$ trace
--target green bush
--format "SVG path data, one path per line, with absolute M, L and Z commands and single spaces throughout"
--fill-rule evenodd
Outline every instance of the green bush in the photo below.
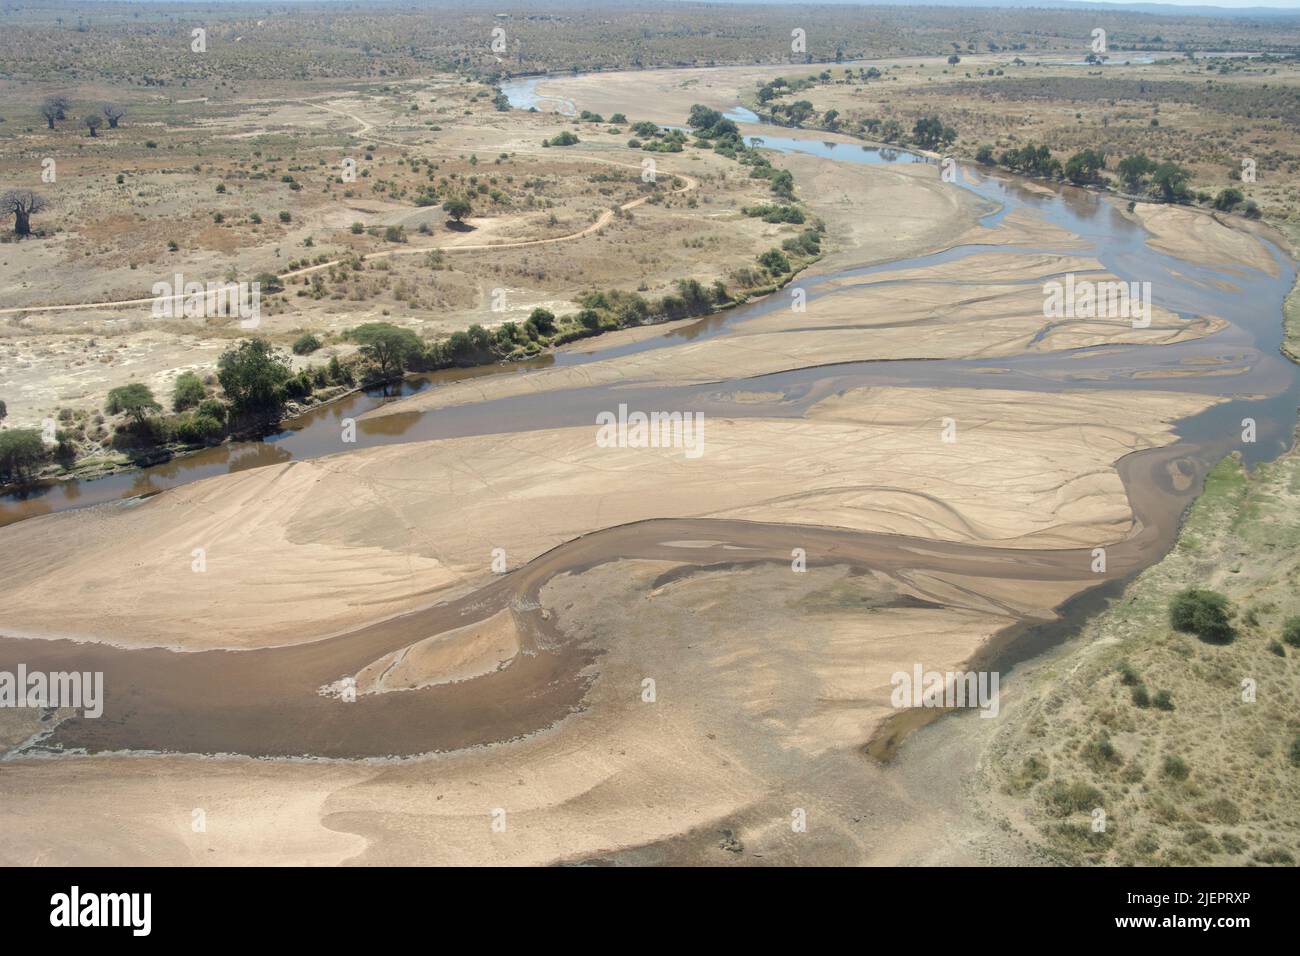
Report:
M 1292 616 L 1285 621 L 1282 628 L 1281 637 L 1284 642 L 1294 647 L 1300 647 L 1300 616 Z
M 1215 643 L 1227 643 L 1234 638 L 1235 632 L 1229 620 L 1229 602 L 1225 596 L 1213 591 L 1196 588 L 1187 588 L 1175 595 L 1170 604 L 1170 621 L 1175 630 L 1195 634 L 1203 640 Z
M 297 355 L 308 355 L 321 348 L 323 343 L 312 333 L 305 333 L 296 339 L 292 346 L 292 351 Z
M 220 440 L 224 436 L 225 427 L 222 421 L 210 416 L 196 413 L 191 415 L 182 416 L 176 423 L 175 432 L 177 440 L 189 444 L 204 444 Z
M 187 371 L 178 376 L 174 384 L 172 403 L 173 409 L 178 412 L 197 405 L 204 399 L 206 392 L 203 384 L 198 375 L 191 371 Z
M 1186 780 L 1190 773 L 1189 769 L 1184 761 L 1181 757 L 1174 755 L 1168 755 L 1164 757 L 1162 764 L 1162 774 L 1170 779 L 1179 781 Z
M 195 413 L 197 415 L 209 417 L 224 423 L 227 418 L 227 409 L 225 404 L 220 400 L 213 398 L 208 398 L 200 402 Z
M 791 271 L 790 263 L 780 249 L 772 248 L 762 254 L 758 258 L 758 263 L 772 275 L 781 275 Z

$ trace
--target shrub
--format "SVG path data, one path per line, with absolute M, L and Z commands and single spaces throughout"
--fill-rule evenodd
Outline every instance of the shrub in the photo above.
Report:
M 556 317 L 551 311 L 544 308 L 538 307 L 531 312 L 526 324 L 533 326 L 540 334 L 549 334 L 555 331 L 556 324 Z
M 1141 708 L 1146 708 L 1150 706 L 1150 696 L 1146 686 L 1140 683 L 1132 687 L 1131 694 L 1132 702 L 1137 706 Z
M 1166 755 L 1163 760 L 1161 770 L 1163 775 L 1170 779 L 1179 781 L 1186 780 L 1190 773 L 1189 769 L 1181 757 L 1174 755 Z
M 172 403 L 173 410 L 181 411 L 199 404 L 205 397 L 205 389 L 202 382 L 194 372 L 187 371 L 178 376 L 174 384 Z
M 1281 637 L 1284 642 L 1294 647 L 1300 647 L 1300 616 L 1292 616 L 1285 621 L 1282 628 Z
M 1156 708 L 1165 711 L 1170 711 L 1175 710 L 1170 691 L 1162 689 L 1158 691 L 1153 697 L 1152 702 Z
M 1102 804 L 1104 797 L 1100 790 L 1080 781 L 1068 783 L 1055 779 L 1044 787 L 1043 794 L 1048 813 L 1054 816 L 1065 816 L 1071 813 L 1089 811 Z
M 1095 770 L 1104 770 L 1122 763 L 1122 759 L 1112 743 L 1107 733 L 1103 732 L 1099 736 L 1087 742 L 1083 748 L 1082 755 L 1086 763 Z
M 220 440 L 224 436 L 225 428 L 223 422 L 207 415 L 197 414 L 183 416 L 176 422 L 175 433 L 178 440 L 187 444 L 204 444 Z
M 224 423 L 227 417 L 227 409 L 224 403 L 217 399 L 213 398 L 208 398 L 200 402 L 196 410 L 195 414 L 199 416 L 205 416 Z
M 297 355 L 309 355 L 322 347 L 321 341 L 313 334 L 309 332 L 298 337 L 292 345 L 292 351 Z
M 1170 604 L 1170 621 L 1175 630 L 1195 634 L 1203 640 L 1216 643 L 1227 643 L 1236 635 L 1229 621 L 1229 603 L 1226 597 L 1214 591 L 1196 588 L 1187 588 L 1175 595 Z
M 772 248 L 762 254 L 758 258 L 759 264 L 770 273 L 774 275 L 781 275 L 791 271 L 790 263 L 780 249 Z

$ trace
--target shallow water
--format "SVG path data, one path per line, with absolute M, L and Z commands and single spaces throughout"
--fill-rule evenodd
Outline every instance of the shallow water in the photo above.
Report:
M 1226 270 L 1190 263 L 1148 247 L 1146 230 L 1095 193 L 1071 187 L 1030 190 L 1013 177 L 962 164 L 953 187 L 968 190 L 988 204 L 980 223 L 996 230 L 1009 212 L 1027 210 L 1081 238 L 1088 246 L 1075 252 L 1095 257 L 1120 280 L 1151 282 L 1153 302 L 1182 316 L 1217 315 L 1231 324 L 1217 335 L 1176 345 L 1103 347 L 985 359 L 854 362 L 684 388 L 585 388 L 552 392 L 546 403 L 523 397 L 358 421 L 354 446 L 341 443 L 343 422 L 412 392 L 473 378 L 581 364 L 734 333 L 749 320 L 789 307 L 780 293 L 635 343 L 587 352 L 580 347 L 513 364 L 441 371 L 404 384 L 396 395 L 380 389 L 357 393 L 304 414 L 264 441 L 231 443 L 154 466 L 92 480 L 57 482 L 0 498 L 0 525 L 30 517 L 164 490 L 215 475 L 292 460 L 310 459 L 366 446 L 593 423 L 598 412 L 643 396 L 660 410 L 695 410 L 732 415 L 772 415 L 772 408 L 725 402 L 717 396 L 744 389 L 780 390 L 793 400 L 774 414 L 799 415 L 811 400 L 833 390 L 866 385 L 991 387 L 1046 392 L 1066 387 L 1189 391 L 1228 397 L 1231 401 L 1178 423 L 1181 438 L 1216 454 L 1238 449 L 1249 464 L 1270 460 L 1289 446 L 1300 401 L 1300 369 L 1280 356 L 1282 303 L 1294 280 L 1294 267 L 1277 248 L 1269 245 L 1278 265 L 1278 277 L 1251 270 Z M 1022 254 L 1026 248 L 968 244 L 927 255 L 850 268 L 799 282 L 811 302 L 840 293 L 836 280 L 928 267 L 978 254 Z M 746 139 L 778 152 L 796 152 L 854 164 L 933 163 L 907 150 L 766 134 Z M 541 76 L 502 85 L 514 105 L 525 108 L 546 100 L 535 92 Z M 1249 416 L 1257 422 L 1257 442 L 1240 442 L 1241 420 Z M 1205 361 L 1239 372 L 1233 375 L 1205 376 Z M 754 115 L 740 106 L 727 115 Z

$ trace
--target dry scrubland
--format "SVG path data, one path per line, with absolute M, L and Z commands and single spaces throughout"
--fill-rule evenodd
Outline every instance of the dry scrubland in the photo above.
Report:
M 983 769 L 993 816 L 1041 847 L 1049 858 L 1074 863 L 1193 865 L 1198 864 L 1294 864 L 1300 853 L 1300 826 L 1295 803 L 1296 772 L 1300 764 L 1300 691 L 1299 646 L 1282 641 L 1283 621 L 1300 614 L 1300 525 L 1295 514 L 1300 495 L 1300 456 L 1293 453 L 1248 475 L 1227 459 L 1210 476 L 1205 494 L 1194 504 L 1174 552 L 1128 587 L 1119 601 L 1085 627 L 1074 649 L 1041 669 L 984 755 Z M 1213 644 L 1170 628 L 1168 605 L 1175 592 L 1190 586 L 1211 588 L 1225 594 L 1235 607 L 1235 640 Z M 1106 812 L 1106 831 L 1095 833 L 1090 825 L 1096 807 Z M 1255 683 L 1255 700 L 1243 701 L 1244 681 Z
M 42 237 L 0 245 L 0 287 L 5 307 L 147 298 L 155 282 L 243 279 L 281 274 L 282 293 L 263 296 L 260 334 L 285 350 L 307 330 L 321 338 L 324 349 L 294 360 L 298 368 L 356 352 L 345 331 L 368 321 L 391 321 L 434 343 L 475 323 L 491 329 L 511 321 L 522 324 L 534 308 L 572 313 L 576 296 L 593 289 L 637 290 L 650 299 L 674 291 L 678 279 L 723 280 L 742 297 L 757 254 L 800 230 L 743 215 L 740 209 L 771 199 L 765 182 L 751 180 L 745 167 L 705 149 L 656 156 L 656 183 L 642 183 L 643 150 L 628 149 L 629 124 L 573 123 L 548 115 L 496 110 L 490 86 L 448 77 L 418 82 L 326 89 L 320 84 L 283 84 L 279 96 L 259 87 L 256 95 L 189 103 L 158 92 L 116 98 L 128 111 L 119 128 L 90 139 L 70 123 L 15 128 L 40 106 L 35 90 L 16 99 L 0 132 L 0 153 L 54 204 L 32 221 Z M 130 306 L 1 316 L 0 355 L 6 364 L 9 425 L 31 425 L 60 413 L 93 416 L 112 387 L 140 380 L 164 397 L 181 371 L 210 374 L 218 355 L 246 333 L 234 317 L 154 319 L 146 302 Z M 440 207 L 449 195 L 468 195 L 473 211 L 461 228 Z M 580 137 L 575 146 L 544 149 L 541 143 L 568 128 Z M 76 106 L 111 95 L 77 86 L 68 94 Z M 58 182 L 40 186 L 41 158 L 55 157 Z M 346 158 L 356 160 L 356 181 L 343 178 Z
M 1300 218 L 1300 157 L 1296 138 L 1300 123 L 1300 65 L 1294 56 L 1253 58 L 1151 54 L 1157 62 L 1125 64 L 1126 53 L 1113 50 L 1104 66 L 1078 63 L 1089 50 L 1082 44 L 1070 58 L 1009 52 L 962 54 L 957 65 L 942 57 L 873 62 L 880 76 L 866 78 L 863 64 L 766 73 L 757 83 L 760 87 L 779 77 L 793 83 L 811 78 L 813 84 L 761 104 L 754 88 L 744 91 L 746 103 L 763 111 L 805 100 L 812 107 L 802 126 L 852 131 L 874 141 L 909 142 L 916 120 L 935 115 L 957 135 L 945 152 L 971 159 L 987 144 L 995 155 L 1031 144 L 1048 146 L 1062 162 L 1084 149 L 1102 150 L 1108 157 L 1107 176 L 1118 181 L 1118 160 L 1137 153 L 1185 167 L 1191 174 L 1189 188 L 1215 196 L 1226 187 L 1238 188 L 1276 220 Z M 1241 182 L 1242 159 L 1255 161 L 1255 182 Z
M 63 3 L 46 1 L 7 9 L 5 34 L 0 39 L 0 72 L 36 81 L 90 78 L 199 88 L 241 86 L 261 79 L 314 79 L 324 77 L 408 78 L 438 71 L 468 71 L 487 76 L 527 73 L 749 63 L 831 62 L 837 59 L 986 51 L 991 47 L 1018 52 L 1083 50 L 1100 16 L 1113 49 L 1291 51 L 1298 40 L 1294 21 L 1228 18 L 1175 18 L 1138 13 L 1018 9 L 980 9 L 648 3 L 609 8 L 594 18 L 588 6 L 563 0 L 540 9 L 484 2 L 405 5 L 378 3 L 354 10 L 326 3 L 294 5 L 285 16 L 238 4 L 153 4 L 144 10 L 125 3 Z M 187 54 L 191 28 L 207 27 L 209 57 L 197 62 Z M 796 26 L 807 30 L 807 53 L 792 54 L 789 35 Z M 506 29 L 506 48 L 497 54 L 489 46 L 493 27 Z

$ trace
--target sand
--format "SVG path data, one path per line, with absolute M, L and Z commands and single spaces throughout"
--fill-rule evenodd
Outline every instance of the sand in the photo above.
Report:
M 703 455 L 691 460 L 682 448 L 601 448 L 593 425 L 388 446 L 210 478 L 145 500 L 37 518 L 0 529 L 0 575 L 12 586 L 3 628 L 8 635 L 62 637 L 134 646 L 250 648 L 308 641 L 431 603 L 490 576 L 494 549 L 502 549 L 511 569 L 583 533 L 653 517 L 736 517 L 921 535 L 937 539 L 1032 547 L 1094 546 L 1123 537 L 1131 528 L 1131 510 L 1113 464 L 1128 452 L 1170 441 L 1170 420 L 1208 407 L 1202 396 L 1115 391 L 1036 394 L 990 390 L 861 389 L 812 407 L 805 420 L 755 417 L 705 420 Z M 956 443 L 942 441 L 943 419 L 955 421 Z M 204 549 L 205 571 L 193 571 L 196 547 Z
M 1152 234 L 1148 245 L 1181 258 L 1234 269 L 1249 268 L 1275 276 L 1279 274 L 1277 264 L 1266 248 L 1255 236 L 1228 217 L 1221 217 L 1207 212 L 1174 206 L 1143 203 L 1136 205 L 1133 213 Z

